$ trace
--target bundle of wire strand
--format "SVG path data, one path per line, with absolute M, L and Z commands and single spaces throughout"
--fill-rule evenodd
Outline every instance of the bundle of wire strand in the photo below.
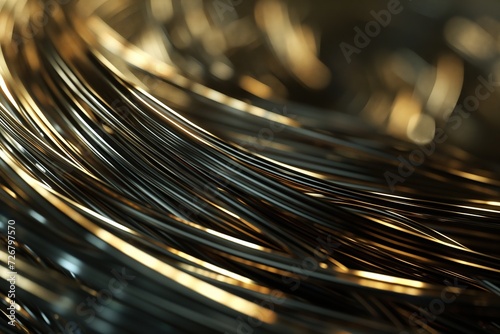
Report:
M 10 283 L 2 279 L 2 331 L 13 333 L 500 333 L 499 163 L 494 159 L 475 155 L 451 140 L 439 145 L 420 128 L 467 93 L 467 81 L 457 86 L 466 65 L 482 64 L 484 72 L 497 68 L 494 52 L 485 60 L 486 44 L 478 51 L 463 41 L 464 35 L 485 42 L 486 28 L 463 18 L 443 19 L 446 8 L 440 13 L 449 47 L 433 76 L 442 95 L 436 96 L 422 77 L 387 83 L 387 89 L 413 87 L 415 94 L 394 93 L 394 105 L 412 111 L 417 94 L 428 95 L 427 114 L 418 114 L 405 138 L 395 135 L 405 118 L 392 115 L 383 123 L 370 122 L 353 113 L 326 111 L 334 104 L 348 110 L 366 110 L 346 101 L 348 85 L 357 82 L 360 95 L 383 98 L 367 88 L 383 86 L 374 74 L 365 86 L 359 75 L 346 78 L 340 64 L 336 72 L 319 59 L 318 35 L 298 13 L 308 13 L 303 2 L 284 2 L 276 0 L 208 2 L 194 1 L 25 1 L 5 0 L 1 2 L 0 111 L 0 229 L 3 279 L 9 276 L 7 222 L 16 223 L 16 322 L 9 325 Z M 424 142 L 436 150 L 417 167 L 402 166 L 398 156 L 413 152 Z M 342 5 L 319 1 L 314 20 L 321 23 L 333 15 L 342 18 Z M 432 3 L 423 1 L 417 11 L 408 9 L 408 15 L 420 15 Z M 379 8 L 386 3 L 360 2 L 360 7 Z M 417 55 L 398 56 L 398 65 Z M 499 93 L 491 92 L 493 105 Z

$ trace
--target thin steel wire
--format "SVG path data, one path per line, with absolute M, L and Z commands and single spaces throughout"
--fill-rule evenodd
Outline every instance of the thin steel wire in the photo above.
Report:
M 115 32 L 103 13 L 115 13 L 118 25 L 148 10 L 138 3 L 88 2 L 84 10 L 71 3 L 53 7 L 50 20 L 30 38 L 18 43 L 12 40 L 38 12 L 33 2 L 2 1 L 0 116 L 0 196 L 2 224 L 2 267 L 7 267 L 5 224 L 9 218 L 17 221 L 18 322 L 15 333 L 66 333 L 73 322 L 81 333 L 197 333 L 218 332 L 313 333 L 398 333 L 419 330 L 409 325 L 408 318 L 447 294 L 457 296 L 440 315 L 422 327 L 432 333 L 498 333 L 500 309 L 499 166 L 480 160 L 450 144 L 414 172 L 412 178 L 394 193 L 388 191 L 383 171 L 398 169 L 394 157 L 415 147 L 372 130 L 334 112 L 345 123 L 322 130 L 299 104 L 290 100 L 284 105 L 256 97 L 244 101 L 212 88 L 197 76 L 189 77 L 166 60 L 152 57 Z M 113 270 L 124 270 L 134 277 L 105 306 L 99 305 L 91 318 L 80 306 L 109 286 Z M 273 129 L 273 138 L 249 147 L 248 142 L 262 129 Z M 7 304 L 5 281 L 1 287 L 4 317 Z M 135 19 L 127 23 L 138 28 L 143 21 Z M 188 99 L 181 105 L 171 94 Z M 2 331 L 14 331 L 2 322 Z M 262 303 L 274 294 L 274 301 Z

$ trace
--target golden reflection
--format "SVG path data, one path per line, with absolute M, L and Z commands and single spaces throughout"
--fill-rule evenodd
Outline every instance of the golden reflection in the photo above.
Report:
M 287 12 L 287 6 L 282 2 L 278 0 L 260 0 L 256 6 L 255 13 L 257 22 L 265 29 L 270 32 L 270 42 L 273 48 L 280 58 L 284 59 L 290 67 L 291 71 L 300 79 L 302 83 L 311 88 L 316 89 L 322 88 L 330 82 L 330 73 L 327 67 L 316 57 L 315 42 L 312 37 L 311 28 L 298 23 L 289 21 L 290 17 Z M 283 39 L 283 34 L 287 35 L 287 39 Z
M 389 116 L 388 130 L 395 135 L 402 136 L 406 137 L 407 129 L 409 125 L 409 121 L 414 115 L 419 116 L 422 112 L 422 107 L 420 102 L 412 93 L 408 92 L 401 92 L 396 98 L 392 107 L 390 118 Z
M 224 305 L 240 312 L 256 318 L 260 318 L 263 322 L 273 323 L 276 317 L 275 313 L 267 309 L 225 291 L 179 270 L 119 238 L 113 234 L 99 227 L 72 209 L 50 192 L 21 170 L 17 171 L 31 186 L 60 210 L 66 214 L 71 216 L 75 222 L 79 223 L 83 227 L 87 229 L 98 238 L 145 266 L 202 295 Z
M 385 275 L 371 272 L 357 271 L 352 271 L 352 273 L 358 276 L 388 283 L 392 283 L 398 285 L 403 285 L 415 288 L 421 288 L 425 287 L 425 284 L 419 281 L 412 280 Z
M 462 17 L 455 17 L 448 22 L 445 28 L 445 37 L 452 46 L 472 57 L 482 59 L 486 59 L 492 57 L 494 53 L 494 41 L 491 35 L 479 25 L 475 22 Z
M 386 25 L 383 21 L 386 9 L 328 1 L 314 3 L 278 0 L 232 1 L 173 0 L 121 1 L 91 0 L 55 5 L 48 21 L 31 36 L 25 35 L 49 2 L 0 0 L 0 133 L 1 193 L 8 214 L 18 213 L 22 244 L 19 286 L 51 312 L 78 307 L 71 292 L 90 298 L 102 298 L 104 270 L 118 263 L 140 272 L 142 279 L 108 305 L 98 322 L 82 325 L 95 332 L 119 322 L 132 331 L 130 311 L 157 319 L 163 305 L 179 305 L 171 314 L 193 316 L 187 326 L 171 316 L 157 325 L 230 330 L 232 325 L 256 328 L 247 317 L 275 325 L 261 330 L 336 332 L 394 332 L 406 329 L 406 318 L 426 301 L 462 294 L 460 301 L 423 328 L 431 333 L 442 329 L 466 309 L 474 314 L 466 325 L 476 326 L 482 310 L 493 312 L 498 303 L 496 277 L 499 273 L 496 225 L 500 212 L 496 141 L 496 106 L 500 100 L 496 73 L 500 73 L 500 24 L 494 12 L 470 15 L 464 11 L 449 11 L 440 4 L 409 4 Z M 45 270 L 58 273 L 60 292 L 49 291 L 50 285 L 36 276 Z M 343 42 L 356 45 L 352 59 L 346 59 L 338 45 Z M 476 98 L 482 100 L 470 115 L 457 108 Z M 40 321 L 59 326 L 70 311 Z M 60 241 L 43 248 L 48 233 L 58 233 Z M 423 17 L 431 24 L 415 28 Z M 381 27 L 378 33 L 366 30 L 376 24 Z M 207 185 L 213 190 L 211 196 L 201 192 Z M 17 310 L 33 317 L 22 305 Z
M 426 107 L 433 116 L 440 119 L 446 119 L 457 103 L 462 88 L 463 78 L 463 64 L 456 56 L 446 55 L 439 58 L 436 70 L 436 78 L 427 102 Z

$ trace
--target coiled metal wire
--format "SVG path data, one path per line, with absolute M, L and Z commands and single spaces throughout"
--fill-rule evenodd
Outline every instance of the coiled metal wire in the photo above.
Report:
M 412 133 L 402 139 L 391 122 L 373 122 L 351 112 L 357 105 L 346 102 L 351 82 L 359 83 L 359 92 L 374 97 L 381 93 L 365 87 L 383 87 L 376 76 L 366 86 L 360 73 L 375 71 L 355 64 L 351 77 L 342 82 L 342 65 L 329 65 L 318 49 L 320 34 L 311 22 L 327 26 L 326 10 L 339 19 L 343 10 L 353 12 L 351 7 L 319 1 L 316 9 L 297 1 L 268 0 L 235 2 L 169 1 L 0 1 L 0 90 L 0 223 L 2 272 L 7 273 L 7 220 L 16 220 L 17 326 L 7 325 L 8 283 L 2 279 L 2 331 L 18 333 L 500 333 L 500 173 L 497 159 L 467 150 L 452 138 L 438 147 L 391 191 L 386 174 L 402 178 L 399 156 L 409 154 L 421 144 Z M 443 66 L 450 66 L 455 74 L 477 61 L 459 41 L 461 34 L 449 8 L 435 20 L 447 21 L 447 60 Z M 419 15 L 431 2 L 424 2 L 400 15 Z M 383 92 L 398 101 L 408 95 L 388 89 Z M 360 3 L 358 10 L 382 7 L 385 3 Z M 496 66 L 482 59 L 484 73 Z M 418 93 L 421 81 L 406 84 Z M 446 112 L 443 105 L 427 115 Z M 468 91 L 467 80 L 457 91 Z M 394 20 L 392 29 L 399 29 L 401 22 Z

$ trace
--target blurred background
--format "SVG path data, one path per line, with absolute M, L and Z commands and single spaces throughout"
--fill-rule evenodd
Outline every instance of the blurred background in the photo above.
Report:
M 353 2 L 260 0 L 168 1 L 153 0 L 144 2 L 126 1 L 89 1 L 78 5 L 85 16 L 94 13 L 128 41 L 153 57 L 170 65 L 187 78 L 229 95 L 258 105 L 269 101 L 283 105 L 291 100 L 290 112 L 297 115 L 303 124 L 330 132 L 346 118 L 337 116 L 339 112 L 362 122 L 368 129 L 416 144 L 425 144 L 432 141 L 436 128 L 446 129 L 452 142 L 467 151 L 488 159 L 497 159 L 498 155 L 493 148 L 499 140 L 499 90 L 497 86 L 475 107 L 475 99 L 466 100 L 472 112 L 459 123 L 448 121 L 468 96 L 475 96 L 475 88 L 483 82 L 478 77 L 499 82 L 500 27 L 497 15 L 500 5 L 497 1 L 357 1 Z M 180 108 L 189 108 L 181 95 L 172 94 L 164 98 Z
M 3 256 L 8 243 L 7 222 L 16 220 L 18 265 L 17 328 L 1 323 L 0 330 L 15 333 L 352 333 L 500 333 L 500 260 L 499 238 L 500 158 L 497 148 L 500 137 L 500 2 L 495 0 L 375 0 L 342 1 L 320 0 L 0 0 L 0 238 Z M 2 317 L 6 317 L 8 283 L 1 280 Z M 125 282 L 121 291 L 112 292 L 110 277 Z M 271 295 L 277 298 L 268 307 L 258 303 Z M 437 302 L 446 306 L 442 312 L 428 311 Z M 455 296 L 454 303 L 442 302 L 445 292 Z M 313 268 L 304 265 L 314 257 Z M 1 270 L 7 276 L 5 258 Z M 102 302 L 106 290 L 111 297 Z

